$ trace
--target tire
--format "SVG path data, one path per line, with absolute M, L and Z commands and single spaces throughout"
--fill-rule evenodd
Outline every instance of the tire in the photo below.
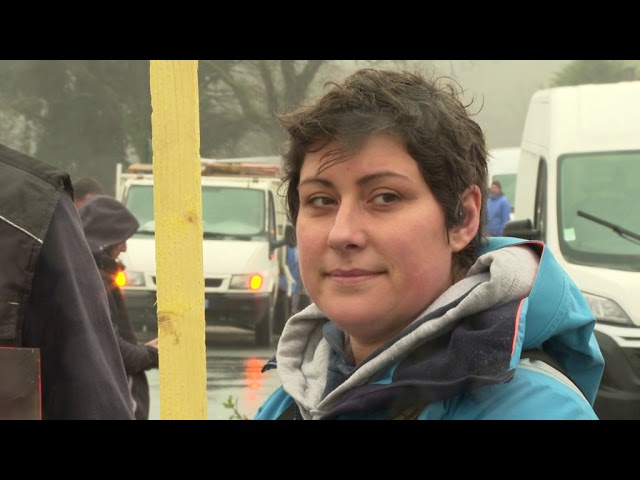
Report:
M 276 304 L 274 317 L 273 332 L 276 336 L 281 334 L 285 324 L 291 315 L 291 303 L 289 297 L 286 296 L 286 292 L 282 291 L 279 291 L 278 298 Z
M 257 323 L 255 329 L 255 340 L 256 346 L 263 348 L 267 348 L 271 347 L 272 341 L 272 333 L 274 326 L 274 314 L 275 306 L 272 301 L 270 308 L 268 308 L 260 322 Z

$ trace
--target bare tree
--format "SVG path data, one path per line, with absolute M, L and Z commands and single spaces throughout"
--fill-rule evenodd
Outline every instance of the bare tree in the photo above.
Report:
M 0 98 L 12 100 L 0 106 L 5 121 L 16 126 L 9 143 L 27 145 L 32 153 L 63 167 L 75 175 L 94 175 L 108 188 L 114 185 L 115 163 L 131 160 L 151 162 L 151 115 L 149 81 L 149 61 L 143 60 L 0 60 Z M 199 60 L 201 152 L 204 157 L 267 155 L 276 153 L 284 138 L 276 119 L 278 113 L 320 92 L 326 80 L 338 80 L 340 75 L 365 66 L 382 66 L 396 68 L 408 68 L 416 61 L 380 60 Z

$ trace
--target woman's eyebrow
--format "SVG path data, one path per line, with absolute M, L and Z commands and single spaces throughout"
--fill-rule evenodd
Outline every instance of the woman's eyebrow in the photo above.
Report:
M 405 175 L 392 171 L 382 171 L 360 177 L 357 182 L 358 186 L 363 186 L 390 177 L 404 181 L 411 182 L 411 178 Z
M 314 183 L 319 183 L 327 187 L 334 188 L 334 183 L 324 178 L 318 176 L 314 176 L 305 179 L 301 181 L 298 185 L 298 189 L 304 185 Z
M 411 182 L 410 177 L 391 171 L 384 171 L 366 175 L 358 179 L 356 183 L 360 186 L 362 186 L 379 181 L 385 178 L 391 177 L 399 179 L 403 181 Z M 334 188 L 334 184 L 330 180 L 317 176 L 313 176 L 303 180 L 299 183 L 298 188 L 309 183 L 319 183 L 327 187 Z

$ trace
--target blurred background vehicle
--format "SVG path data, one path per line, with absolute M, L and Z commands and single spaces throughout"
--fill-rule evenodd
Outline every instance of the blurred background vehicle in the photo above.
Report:
M 559 87 L 537 91 L 531 98 L 521 146 L 522 152 L 517 180 L 515 218 L 506 225 L 504 235 L 543 240 L 586 297 L 596 319 L 595 333 L 606 363 L 595 409 L 600 419 L 640 419 L 640 287 L 640 146 L 640 81 Z
M 256 346 L 267 347 L 271 345 L 274 334 L 279 334 L 285 319 L 276 319 L 278 296 L 283 293 L 278 288 L 279 279 L 286 264 L 287 239 L 292 233 L 292 227 L 288 225 L 283 199 L 277 191 L 281 184 L 279 163 L 251 162 L 244 158 L 239 161 L 233 159 L 217 160 L 202 159 L 202 212 L 205 321 L 209 325 L 227 325 L 254 330 Z M 152 165 L 136 163 L 123 174 L 121 166 L 117 170 L 120 199 L 136 217 L 140 223 L 140 228 L 128 242 L 127 251 L 121 254 L 126 281 L 122 288 L 132 322 L 142 331 L 153 331 L 157 330 L 156 303 L 155 233 Z

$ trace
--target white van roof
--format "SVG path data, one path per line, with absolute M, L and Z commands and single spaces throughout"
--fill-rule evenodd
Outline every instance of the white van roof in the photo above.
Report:
M 520 154 L 520 147 L 507 147 L 503 148 L 497 148 L 489 150 L 488 166 L 489 172 L 489 179 L 490 181 L 493 175 L 502 174 L 517 173 Z
M 536 144 L 548 145 L 552 144 L 552 148 L 557 155 L 569 152 L 588 152 L 608 150 L 624 150 L 637 149 L 640 143 L 637 133 L 640 122 L 640 81 L 628 81 L 608 84 L 588 84 L 564 87 L 557 87 L 536 92 L 530 101 L 530 111 L 534 105 L 537 109 L 525 125 L 524 141 Z

